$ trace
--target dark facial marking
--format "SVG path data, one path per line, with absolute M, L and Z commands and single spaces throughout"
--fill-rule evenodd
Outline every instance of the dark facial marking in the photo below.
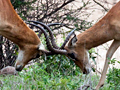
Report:
M 76 57 L 75 53 L 71 52 L 73 53 L 68 53 L 68 56 L 73 60 L 77 60 Z
M 36 56 L 36 58 L 39 58 L 40 56 L 39 52 Z

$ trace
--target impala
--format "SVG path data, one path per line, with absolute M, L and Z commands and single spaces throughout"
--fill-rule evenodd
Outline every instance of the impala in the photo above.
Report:
M 102 44 L 111 40 L 113 40 L 113 41 L 108 51 L 107 50 L 106 58 L 103 70 L 101 76 L 100 80 L 96 88 L 97 90 L 102 86 L 103 86 L 105 78 L 106 78 L 106 74 L 109 64 L 108 65 L 109 61 L 109 60 L 120 45 L 120 1 L 119 1 L 103 18 L 93 26 L 84 32 L 78 35 L 73 37 L 68 43 L 65 47 L 65 48 L 69 54 L 68 56 L 69 56 L 74 59 L 74 61 L 76 64 L 77 65 L 82 69 L 82 71 L 87 73 L 87 75 L 90 71 L 90 67 L 89 58 L 88 50 L 89 50 L 94 47 L 96 47 Z
M 16 63 L 16 70 L 21 71 L 25 65 L 26 65 L 29 60 L 36 57 L 37 56 L 41 55 L 43 50 L 45 50 L 43 45 L 42 44 L 40 40 L 33 30 L 32 30 L 28 27 L 27 26 L 23 21 L 18 15 L 15 11 L 10 1 L 11 0 L 0 0 L 0 35 L 2 35 L 12 41 L 19 46 L 20 49 L 19 52 Z

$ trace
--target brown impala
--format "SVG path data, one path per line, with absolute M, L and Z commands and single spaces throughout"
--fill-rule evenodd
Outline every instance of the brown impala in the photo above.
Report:
M 10 0 L 0 0 L 0 35 L 2 35 L 15 43 L 19 46 L 20 50 L 19 49 L 19 54 L 17 58 L 16 65 L 16 70 L 20 71 L 25 65 L 29 60 L 30 59 L 35 58 L 38 54 L 40 55 L 42 54 L 41 50 L 44 51 L 44 48 L 38 37 L 35 33 L 34 31 L 27 27 L 27 26 L 23 21 L 17 14 L 13 8 L 12 4 L 11 4 Z
M 44 48 L 44 47 L 39 38 L 35 33 L 35 32 L 28 27 L 27 26 L 23 21 L 18 15 L 15 11 L 10 1 L 11 0 L 0 0 L 0 35 L 2 35 L 12 41 L 19 46 L 19 52 L 16 62 L 15 67 L 17 71 L 21 71 L 24 67 L 30 60 L 34 58 L 38 58 L 43 53 L 51 54 L 51 52 L 57 53 L 59 54 L 64 53 L 67 51 L 65 50 L 53 49 L 51 45 L 50 44 L 50 40 L 49 42 L 48 37 L 47 39 L 48 49 L 53 51 L 46 51 Z M 43 28 L 40 29 L 45 33 Z M 45 36 L 47 37 L 49 36 Z
M 109 11 L 100 21 L 90 28 L 84 32 L 78 35 L 76 36 L 78 37 L 74 37 L 69 41 L 68 45 L 65 46 L 65 50 L 66 49 L 68 53 L 72 53 L 70 54 L 70 58 L 72 56 L 73 59 L 75 59 L 74 61 L 76 64 L 77 65 L 81 68 L 83 72 L 85 72 L 89 73 L 90 64 L 89 63 L 89 57 L 88 50 L 92 48 L 100 45 L 108 41 L 113 40 L 113 42 L 110 47 L 108 51 L 107 50 L 106 58 L 104 66 L 100 80 L 96 88 L 98 90 L 104 83 L 105 77 L 106 79 L 106 74 L 109 64 L 108 65 L 109 60 L 120 45 L 120 1 L 110 10 Z

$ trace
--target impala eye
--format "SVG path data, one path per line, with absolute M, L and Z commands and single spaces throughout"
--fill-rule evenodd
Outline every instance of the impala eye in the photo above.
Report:
M 75 60 L 76 59 L 75 54 L 76 53 L 68 53 L 68 56 L 73 60 Z
M 37 54 L 36 56 L 31 59 L 34 59 L 41 57 L 40 56 L 40 54 Z
M 36 58 L 39 58 L 40 56 L 40 54 L 38 54 L 37 53 Z

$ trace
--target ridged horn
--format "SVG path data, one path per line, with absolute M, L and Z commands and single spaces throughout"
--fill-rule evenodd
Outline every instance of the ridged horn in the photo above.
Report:
M 74 29 L 69 33 L 64 42 L 60 48 L 60 49 L 64 49 L 64 48 L 66 44 L 69 40 L 73 33 L 75 36 L 74 30 L 75 32 L 76 28 Z
M 72 34 L 76 34 L 73 32 L 77 29 L 76 28 L 74 29 L 69 33 L 61 47 L 58 47 L 56 43 L 55 42 L 54 36 L 51 29 L 49 27 L 51 26 L 60 25 L 64 26 L 66 24 L 58 23 L 51 23 L 47 25 L 44 24 L 44 23 L 37 21 L 28 21 L 31 22 L 38 24 L 39 24 L 48 30 L 49 33 L 51 38 L 51 42 L 54 48 L 59 49 L 64 49 L 64 48 L 66 44 L 69 40 Z
M 66 50 L 62 50 L 54 48 L 53 48 L 51 44 L 47 33 L 41 26 L 31 23 L 26 23 L 29 24 L 38 28 L 44 33 L 46 40 L 47 47 L 50 52 L 51 50 L 51 55 L 52 53 L 55 54 L 60 54 L 67 55 L 68 54 Z
M 51 42 L 53 47 L 57 49 L 59 49 L 59 48 L 55 42 L 55 39 L 53 35 L 52 31 L 48 26 L 41 22 L 37 21 L 29 21 L 27 22 L 32 22 L 36 24 L 40 24 L 42 26 L 46 29 L 47 29 L 50 35 Z M 57 25 L 59 24 L 57 23 L 56 23 Z M 52 23 L 52 25 L 53 25 L 53 24 Z M 50 26 L 50 25 L 49 24 L 49 26 Z

